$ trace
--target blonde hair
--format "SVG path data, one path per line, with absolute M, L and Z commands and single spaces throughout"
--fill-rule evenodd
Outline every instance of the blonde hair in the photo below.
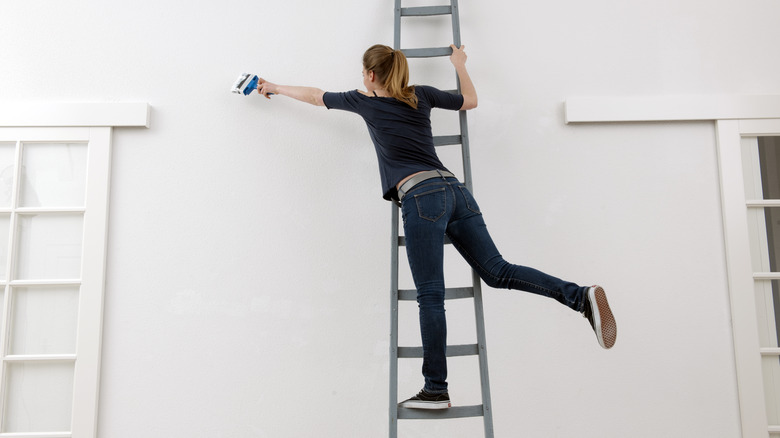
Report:
M 407 60 L 404 54 L 399 50 L 395 50 L 387 46 L 378 44 L 371 47 L 364 53 L 363 60 L 363 66 L 366 72 L 373 71 L 378 80 L 382 85 L 391 97 L 403 102 L 416 109 L 418 101 L 413 86 L 408 86 L 409 76 L 409 70 Z

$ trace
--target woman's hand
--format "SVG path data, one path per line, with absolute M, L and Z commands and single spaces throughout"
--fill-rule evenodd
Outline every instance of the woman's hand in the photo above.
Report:
M 259 78 L 257 89 L 259 94 L 264 95 L 269 100 L 271 94 L 278 94 L 278 85 L 268 82 L 264 78 Z
M 456 68 L 458 67 L 465 66 L 466 60 L 467 60 L 467 56 L 464 50 L 465 46 L 463 45 L 459 48 L 452 44 L 449 46 L 452 48 L 453 52 L 450 58 L 451 62 Z

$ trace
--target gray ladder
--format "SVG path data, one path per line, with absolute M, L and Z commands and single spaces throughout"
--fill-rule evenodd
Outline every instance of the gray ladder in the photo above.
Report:
M 390 382 L 389 395 L 389 438 L 397 438 L 398 419 L 446 419 L 483 416 L 485 438 L 493 438 L 492 408 L 490 395 L 481 283 L 479 276 L 472 270 L 472 283 L 470 287 L 446 288 L 445 300 L 467 298 L 473 298 L 476 321 L 477 344 L 464 345 L 447 345 L 447 357 L 478 355 L 482 398 L 482 404 L 471 406 L 455 406 L 449 409 L 431 410 L 410 409 L 398 407 L 398 358 L 422 358 L 422 347 L 398 347 L 398 317 L 399 301 L 416 301 L 416 290 L 399 290 L 399 246 L 405 246 L 405 238 L 399 234 L 399 208 L 392 203 L 391 258 L 391 329 L 389 378 Z M 419 17 L 441 15 L 452 15 L 453 42 L 457 47 L 461 46 L 458 0 L 450 0 L 450 5 L 402 8 L 400 0 L 395 0 L 394 48 L 402 50 L 408 58 L 425 58 L 450 56 L 452 51 L 451 47 L 415 49 L 400 49 L 401 17 Z M 434 145 L 439 146 L 461 144 L 464 183 L 469 190 L 473 191 L 470 160 L 466 111 L 459 111 L 460 135 L 434 136 Z M 460 83 L 458 79 L 457 90 L 451 91 L 460 93 Z M 450 240 L 445 238 L 445 244 L 451 244 Z

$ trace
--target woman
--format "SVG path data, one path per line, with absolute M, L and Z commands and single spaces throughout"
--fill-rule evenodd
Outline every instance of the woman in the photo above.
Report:
M 447 386 L 446 341 L 446 324 L 444 306 L 443 243 L 446 234 L 466 260 L 489 286 L 527 291 L 550 297 L 583 314 L 589 321 L 602 348 L 611 348 L 616 341 L 617 328 L 603 289 L 599 286 L 585 287 L 553 277 L 531 268 L 509 264 L 502 258 L 489 235 L 478 206 L 468 189 L 443 166 L 436 154 L 433 143 L 430 119 L 431 109 L 468 110 L 477 107 L 477 93 L 465 66 L 467 57 L 462 47 L 452 46 L 453 52 L 450 58 L 460 79 L 462 95 L 451 94 L 428 86 L 408 86 L 408 64 L 402 52 L 383 45 L 374 45 L 366 51 L 363 58 L 363 81 L 366 91 L 355 90 L 343 93 L 327 93 L 317 88 L 279 85 L 260 79 L 257 91 L 268 99 L 270 94 L 282 95 L 315 105 L 358 113 L 365 121 L 377 153 L 384 199 L 400 202 L 406 240 L 406 251 L 416 288 L 423 350 L 423 365 L 424 387 L 417 395 L 400 403 L 401 407 L 431 409 L 451 407 Z

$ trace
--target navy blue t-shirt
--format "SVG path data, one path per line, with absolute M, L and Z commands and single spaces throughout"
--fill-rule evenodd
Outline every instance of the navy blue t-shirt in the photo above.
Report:
M 367 96 L 356 90 L 340 93 L 325 92 L 323 100 L 328 109 L 337 109 L 358 113 L 365 121 L 376 150 L 384 199 L 389 200 L 396 197 L 396 185 L 404 178 L 416 172 L 430 170 L 446 170 L 435 152 L 430 119 L 431 108 L 458 110 L 463 106 L 463 95 L 452 94 L 429 86 L 415 86 L 415 93 L 418 99 L 418 108 L 414 109 L 408 105 L 392 97 Z

